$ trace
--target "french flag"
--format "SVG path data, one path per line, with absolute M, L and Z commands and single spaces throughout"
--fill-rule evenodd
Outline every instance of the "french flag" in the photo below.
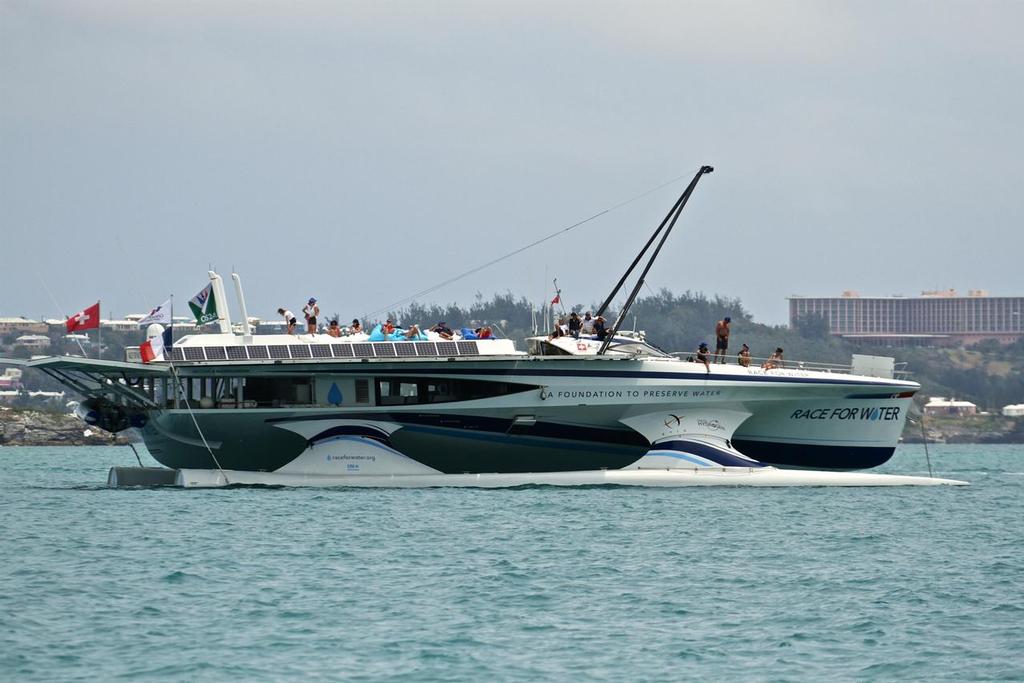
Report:
M 168 326 L 161 335 L 155 336 L 150 338 L 139 347 L 141 358 L 143 363 L 147 363 L 165 360 L 165 350 L 169 350 L 172 345 L 172 327 Z

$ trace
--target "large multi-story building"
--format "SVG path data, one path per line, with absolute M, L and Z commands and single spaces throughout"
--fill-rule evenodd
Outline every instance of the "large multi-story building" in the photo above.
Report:
M 796 326 L 806 319 L 823 318 L 831 334 L 847 338 L 888 345 L 939 345 L 960 343 L 968 345 L 991 338 L 1008 344 L 1024 336 L 1024 297 L 995 297 L 982 290 L 970 290 L 965 297 L 953 290 L 925 291 L 919 296 L 862 297 L 856 292 L 848 291 L 839 297 L 812 297 L 792 296 L 788 298 L 790 325 Z

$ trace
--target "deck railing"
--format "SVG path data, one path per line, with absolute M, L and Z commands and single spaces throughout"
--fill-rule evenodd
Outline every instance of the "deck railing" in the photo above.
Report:
M 784 359 L 780 361 L 766 357 L 750 356 L 749 368 L 760 368 L 770 361 L 775 369 L 802 370 L 831 373 L 853 374 L 853 364 L 838 364 L 813 361 Z M 896 362 L 894 366 L 893 377 L 897 379 L 908 379 L 912 373 L 908 371 L 906 362 Z M 689 360 L 699 363 L 696 359 L 697 351 L 689 352 L 674 352 L 669 355 L 682 360 Z M 736 355 L 727 355 L 725 359 L 725 365 L 739 365 Z M 716 364 L 713 352 L 709 352 L 709 360 L 710 364 Z

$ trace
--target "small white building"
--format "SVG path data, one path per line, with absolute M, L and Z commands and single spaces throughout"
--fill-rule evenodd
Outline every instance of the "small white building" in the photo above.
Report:
M 31 334 L 23 335 L 16 338 L 14 344 L 17 346 L 21 346 L 30 349 L 40 349 L 49 348 L 51 342 L 49 337 L 45 335 Z
M 923 408 L 924 414 L 932 416 L 960 416 L 973 415 L 977 414 L 977 406 L 971 402 L 942 397 L 930 397 L 928 402 Z
M 1002 407 L 1002 415 L 1008 417 L 1024 417 L 1024 404 L 1013 404 Z
M 100 327 L 105 330 L 109 330 L 122 333 L 131 333 L 138 332 L 140 328 L 137 320 L 122 319 L 116 320 L 106 320 L 100 319 Z

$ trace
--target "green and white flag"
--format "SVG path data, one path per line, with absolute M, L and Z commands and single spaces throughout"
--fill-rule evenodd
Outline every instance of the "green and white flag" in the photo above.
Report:
M 188 302 L 189 307 L 196 319 L 196 324 L 201 326 L 217 321 L 219 317 L 217 310 L 217 306 L 212 286 L 212 282 L 206 286 Z

